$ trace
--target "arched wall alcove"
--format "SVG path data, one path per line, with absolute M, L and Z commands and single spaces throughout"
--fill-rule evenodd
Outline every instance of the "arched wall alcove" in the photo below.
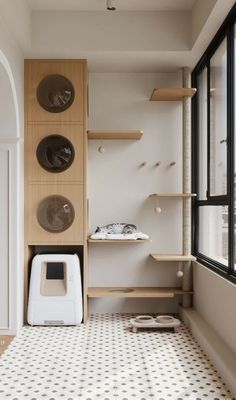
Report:
M 1 222 L 0 227 L 0 334 L 16 334 L 18 327 L 22 326 L 23 308 L 23 250 L 22 242 L 23 222 L 21 219 L 23 204 L 23 193 L 22 179 L 20 131 L 20 122 L 19 105 L 14 77 L 12 70 L 7 58 L 0 48 L 0 156 L 0 218 Z
M 16 88 L 13 75 L 12 70 L 6 57 L 0 49 L 0 84 L 1 88 L 0 93 L 0 137 L 5 139 L 10 138 L 20 138 L 20 127 L 19 110 L 17 98 Z

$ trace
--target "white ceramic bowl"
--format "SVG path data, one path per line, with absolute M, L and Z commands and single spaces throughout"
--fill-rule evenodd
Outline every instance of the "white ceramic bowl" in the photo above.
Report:
M 156 317 L 156 322 L 164 324 L 172 323 L 174 321 L 174 317 L 166 315 L 161 315 Z
M 135 322 L 140 323 L 146 324 L 147 323 L 154 322 L 154 318 L 152 316 L 148 315 L 140 315 L 135 318 Z

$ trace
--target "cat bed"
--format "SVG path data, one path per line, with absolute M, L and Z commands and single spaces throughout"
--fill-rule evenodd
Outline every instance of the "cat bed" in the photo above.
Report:
M 148 240 L 149 236 L 145 234 L 140 231 L 139 232 L 137 228 L 134 224 L 122 223 L 114 223 L 99 227 L 96 228 L 95 233 L 93 233 L 90 237 L 90 239 L 95 240 Z
M 138 233 L 128 234 L 118 234 L 100 233 L 95 233 L 90 236 L 90 239 L 95 240 L 137 240 L 148 240 L 149 238 L 149 236 L 141 232 L 136 232 Z

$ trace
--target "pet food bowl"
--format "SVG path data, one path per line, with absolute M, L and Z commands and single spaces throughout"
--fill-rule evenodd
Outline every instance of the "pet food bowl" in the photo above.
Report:
M 166 315 L 161 315 L 156 317 L 156 322 L 160 323 L 165 324 L 173 323 L 174 321 L 174 317 Z
M 148 315 L 140 315 L 135 318 L 135 322 L 140 323 L 146 324 L 154 321 L 154 318 L 152 316 Z
M 181 324 L 180 320 L 168 315 L 161 315 L 155 318 L 149 315 L 141 315 L 131 319 L 130 322 L 132 328 L 132 332 L 136 332 L 141 328 L 148 328 L 148 329 L 152 328 L 156 329 L 169 328 L 173 328 L 175 332 L 178 332 L 178 329 Z

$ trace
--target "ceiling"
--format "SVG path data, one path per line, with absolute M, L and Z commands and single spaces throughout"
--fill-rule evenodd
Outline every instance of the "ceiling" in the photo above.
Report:
M 0 0 L 0 18 L 8 29 L 16 38 L 19 45 L 23 51 L 25 58 L 84 58 L 88 59 L 89 70 L 95 72 L 142 72 L 173 71 L 184 65 L 192 68 L 201 56 L 231 8 L 235 4 L 235 0 L 114 0 L 117 7 L 121 12 L 105 12 L 106 0 L 18 0 L 12 1 Z M 30 8 L 36 11 L 30 13 Z
M 114 0 L 114 4 L 118 11 L 186 11 L 190 11 L 193 7 L 197 0 Z M 27 0 L 28 3 L 31 9 L 36 10 L 46 10 L 69 11 L 106 11 L 106 0 Z

